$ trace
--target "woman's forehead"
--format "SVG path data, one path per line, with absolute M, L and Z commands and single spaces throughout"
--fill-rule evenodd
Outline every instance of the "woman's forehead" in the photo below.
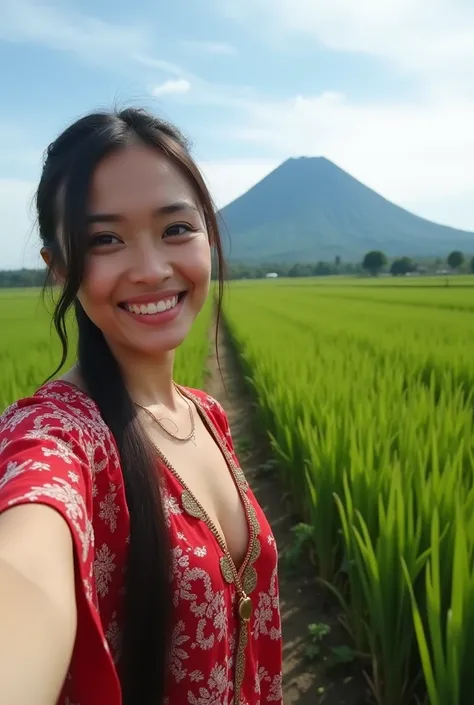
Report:
M 172 161 L 157 150 L 139 145 L 133 145 L 106 157 L 99 163 L 92 177 L 89 202 L 89 210 L 98 210 L 110 212 L 124 212 L 128 210 L 157 209 L 179 200 L 186 200 L 198 205 L 195 191 L 189 181 Z

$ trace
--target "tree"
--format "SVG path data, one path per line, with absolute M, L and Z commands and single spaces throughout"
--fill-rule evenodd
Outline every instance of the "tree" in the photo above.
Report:
M 341 265 L 341 256 L 339 255 L 338 254 L 335 258 L 335 264 L 336 268 L 339 268 Z
M 387 263 L 387 259 L 384 253 L 380 251 L 369 251 L 364 257 L 362 264 L 363 269 L 367 270 L 373 276 L 377 276 L 382 269 Z
M 313 272 L 312 271 L 312 265 L 308 263 L 296 263 L 292 265 L 288 272 L 288 277 L 297 277 L 295 278 L 311 276 Z
M 451 269 L 457 269 L 463 265 L 464 261 L 464 256 L 462 252 L 455 250 L 449 254 L 447 259 L 447 263 Z
M 470 261 L 470 269 L 471 273 L 474 273 L 474 257 L 472 257 Z
M 395 260 L 393 262 L 390 269 L 390 273 L 395 276 L 400 275 L 405 275 L 415 270 L 415 266 L 412 260 L 408 257 L 403 257 Z

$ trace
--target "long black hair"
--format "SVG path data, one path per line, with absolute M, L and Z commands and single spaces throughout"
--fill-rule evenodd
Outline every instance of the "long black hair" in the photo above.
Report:
M 218 296 L 217 315 L 219 321 L 224 285 L 224 261 L 221 241 L 212 200 L 199 170 L 190 155 L 188 143 L 176 128 L 141 109 L 129 108 L 124 110 L 89 114 L 71 125 L 48 147 L 36 198 L 39 231 L 43 246 L 51 251 L 48 282 L 52 281 L 55 272 L 60 272 L 64 282 L 53 315 L 53 322 L 62 345 L 62 360 L 51 377 L 61 369 L 68 355 L 67 313 L 74 307 L 78 330 L 78 361 L 82 380 L 114 437 L 119 451 L 130 518 L 130 540 L 125 583 L 124 622 L 119 667 L 124 705 L 159 705 L 163 702 L 170 642 L 172 597 L 170 593 L 170 556 L 168 532 L 165 522 L 155 458 L 147 438 L 138 421 L 133 403 L 127 390 L 119 367 L 101 331 L 89 318 L 77 298 L 85 267 L 86 243 L 86 216 L 91 178 L 99 162 L 107 155 L 138 141 L 158 151 L 172 161 L 193 186 L 202 206 L 218 272 Z M 61 248 L 58 239 L 58 230 L 62 233 Z

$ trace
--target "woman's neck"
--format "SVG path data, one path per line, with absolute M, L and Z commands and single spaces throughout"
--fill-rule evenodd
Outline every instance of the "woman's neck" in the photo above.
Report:
M 131 360 L 120 358 L 119 363 L 128 392 L 133 400 L 144 406 L 162 405 L 172 411 L 176 409 L 178 397 L 173 385 L 173 374 L 174 352 L 168 352 L 159 358 L 143 358 Z
M 173 374 L 174 352 L 170 351 L 159 357 L 139 357 L 121 353 L 117 355 L 114 350 L 114 355 L 118 361 L 126 387 L 133 401 L 147 407 L 158 405 L 164 406 L 171 411 L 176 411 L 179 406 L 179 398 L 173 386 Z M 61 378 L 74 384 L 87 392 L 77 363 L 67 372 Z

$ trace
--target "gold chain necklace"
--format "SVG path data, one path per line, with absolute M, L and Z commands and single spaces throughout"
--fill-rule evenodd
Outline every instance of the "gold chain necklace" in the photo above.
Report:
M 175 384 L 174 386 L 180 397 L 185 401 L 188 407 L 189 414 L 191 425 L 191 429 L 187 436 L 181 437 L 170 431 L 164 426 L 160 419 L 147 408 L 134 400 L 135 405 L 142 410 L 167 434 L 174 439 L 181 442 L 186 442 L 191 440 L 195 446 L 195 420 L 191 403 L 181 392 Z M 170 419 L 167 420 L 172 421 L 178 430 L 177 424 Z

